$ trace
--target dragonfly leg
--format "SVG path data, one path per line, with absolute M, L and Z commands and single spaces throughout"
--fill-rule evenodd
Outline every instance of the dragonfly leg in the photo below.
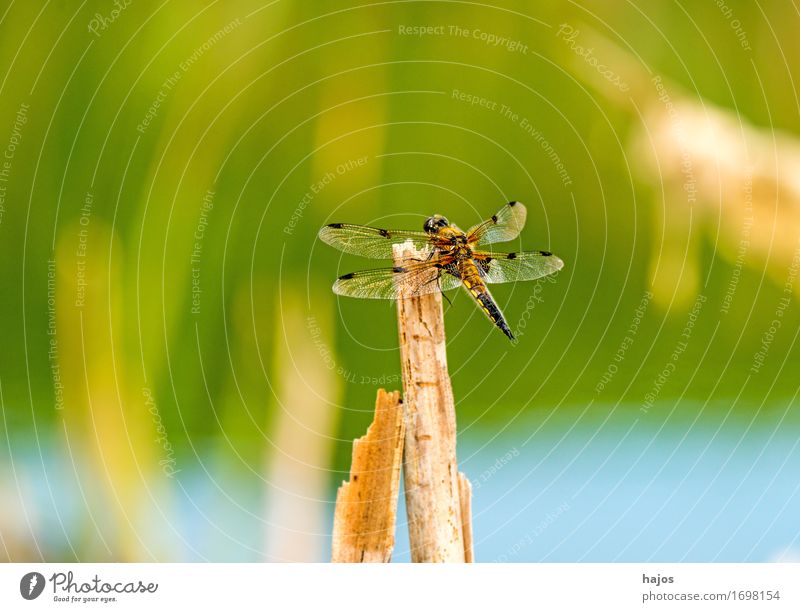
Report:
M 428 282 L 436 281 L 439 291 L 442 296 L 447 302 L 449 306 L 452 306 L 452 302 L 448 296 L 444 292 L 442 289 L 441 284 L 442 271 L 443 270 L 439 269 L 435 278 Z
M 421 290 L 424 287 L 431 283 L 436 282 L 439 291 L 448 303 L 450 305 L 452 305 L 452 302 L 442 290 L 441 284 L 442 270 L 438 269 L 435 277 L 428 280 L 424 282 L 417 287 L 417 292 Z
M 445 292 L 441 290 L 441 284 L 438 278 L 437 277 L 437 282 L 439 285 L 439 289 L 442 296 L 447 302 L 449 306 L 452 306 L 452 302 Z

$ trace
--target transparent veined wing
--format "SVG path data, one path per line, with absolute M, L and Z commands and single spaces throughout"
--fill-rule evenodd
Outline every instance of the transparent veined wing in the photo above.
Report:
M 489 219 L 471 228 L 467 233 L 468 241 L 473 244 L 487 244 L 510 241 L 518 236 L 525 224 L 527 212 L 525 207 L 522 203 L 511 201 Z
M 390 230 L 343 223 L 335 223 L 322 227 L 318 234 L 319 238 L 324 242 L 346 253 L 379 259 L 393 259 L 392 247 L 410 240 L 417 250 L 424 250 L 430 246 L 430 238 L 427 233 L 403 230 Z
M 373 299 L 391 299 L 428 294 L 439 290 L 444 291 L 457 287 L 461 284 L 461 279 L 449 273 L 434 262 L 409 262 L 402 265 L 389 268 L 367 270 L 345 274 L 335 281 L 332 289 L 336 294 L 351 297 Z
M 504 253 L 474 252 L 473 257 L 482 273 L 485 283 L 502 283 L 533 280 L 552 274 L 563 268 L 563 261 L 548 251 L 523 251 L 525 252 Z

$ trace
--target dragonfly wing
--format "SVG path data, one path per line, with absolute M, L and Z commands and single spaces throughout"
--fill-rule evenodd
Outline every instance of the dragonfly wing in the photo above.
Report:
M 527 212 L 525 206 L 521 203 L 512 201 L 490 218 L 483 222 L 473 227 L 467 232 L 468 240 L 471 244 L 486 244 L 509 241 L 515 239 L 520 233 L 525 224 Z
M 533 280 L 552 274 L 563 268 L 563 261 L 548 251 L 523 251 L 525 252 L 503 253 L 475 252 L 473 256 L 482 274 L 484 281 L 488 283 L 502 283 Z
M 379 259 L 393 259 L 392 247 L 396 244 L 401 244 L 410 240 L 416 250 L 430 249 L 430 238 L 426 233 L 402 230 L 390 230 L 350 224 L 335 223 L 322 227 L 318 235 L 322 241 L 346 253 Z
M 351 297 L 373 299 L 395 299 L 428 294 L 438 291 L 444 291 L 460 286 L 461 278 L 449 273 L 435 262 L 425 262 L 411 262 L 396 267 L 361 271 L 343 275 L 333 284 L 333 291 L 337 294 Z

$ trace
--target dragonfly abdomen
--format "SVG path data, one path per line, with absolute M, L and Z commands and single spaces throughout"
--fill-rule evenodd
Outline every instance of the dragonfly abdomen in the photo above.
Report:
M 484 312 L 495 325 L 508 337 L 513 340 L 514 337 L 501 312 L 494 301 L 475 264 L 469 260 L 462 263 L 461 270 L 462 281 L 465 288 L 473 297 Z

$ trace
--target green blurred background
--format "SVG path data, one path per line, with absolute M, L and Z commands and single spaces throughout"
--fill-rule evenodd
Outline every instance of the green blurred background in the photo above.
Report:
M 335 298 L 329 288 L 336 275 L 376 264 L 338 253 L 315 239 L 319 226 L 334 221 L 416 229 L 435 211 L 466 229 L 513 199 L 526 202 L 529 223 L 512 248 L 549 249 L 566 262 L 555 279 L 492 289 L 520 341 L 514 346 L 459 292 L 445 312 L 449 362 L 457 404 L 461 463 L 474 484 L 478 560 L 768 560 L 798 554 L 798 364 L 800 193 L 800 106 L 795 82 L 800 76 L 800 17 L 792 3 L 554 2 L 228 2 L 157 3 L 119 2 L 9 2 L 0 7 L 0 340 L 0 432 L 0 559 L 27 560 L 325 560 L 329 554 L 332 500 L 349 467 L 351 443 L 368 425 L 377 387 L 401 388 L 393 304 Z M 397 557 L 408 557 L 401 525 Z

